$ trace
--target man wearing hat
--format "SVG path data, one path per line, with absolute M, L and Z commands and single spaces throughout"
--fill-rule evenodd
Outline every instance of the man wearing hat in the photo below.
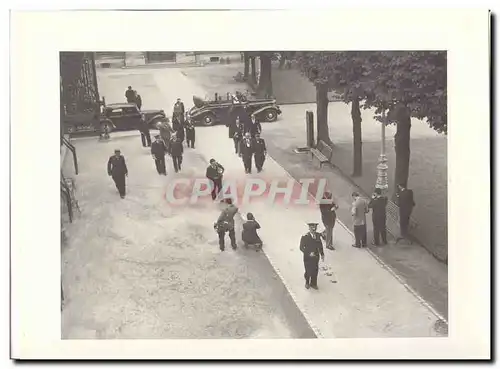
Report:
M 303 235 L 300 241 L 300 250 L 302 251 L 305 270 L 304 277 L 306 281 L 305 286 L 306 290 L 310 288 L 318 289 L 317 283 L 317 279 L 319 268 L 319 262 L 320 256 L 322 261 L 324 261 L 324 257 L 323 246 L 320 233 L 317 232 L 318 223 L 308 223 L 309 231 L 307 234 Z
M 335 225 L 336 219 L 336 210 L 338 207 L 333 200 L 333 197 L 331 193 L 327 191 L 324 194 L 319 206 L 321 214 L 322 221 L 325 228 L 324 234 L 326 239 L 326 248 L 330 250 L 335 250 L 333 243 L 333 230 Z
M 173 162 L 175 172 L 178 173 L 181 169 L 182 162 L 183 156 L 183 147 L 182 142 L 178 136 L 178 132 L 172 135 L 169 147 L 169 154 L 171 155 Z
M 141 114 L 141 119 L 139 124 L 139 130 L 141 135 L 141 139 L 143 147 L 151 147 L 151 138 L 149 125 L 144 114 Z
M 225 251 L 225 234 L 228 233 L 230 240 L 232 249 L 236 250 L 237 246 L 236 242 L 234 218 L 239 209 L 233 204 L 231 198 L 224 199 L 225 206 L 220 215 L 218 219 L 214 224 L 214 228 L 218 234 L 219 240 L 219 246 L 221 251 Z
M 107 171 L 109 176 L 111 176 L 117 188 L 122 199 L 125 197 L 126 189 L 126 184 L 125 177 L 128 176 L 128 170 L 126 165 L 125 158 L 121 154 L 120 150 L 116 149 L 113 155 L 109 158 L 107 166 Z
M 260 133 L 256 133 L 254 139 L 254 159 L 256 168 L 259 173 L 262 171 L 264 163 L 266 158 L 267 150 L 265 140 L 260 137 Z
M 184 122 L 184 120 L 185 110 L 184 105 L 180 98 L 177 98 L 175 105 L 174 103 L 173 114 L 173 118 L 177 118 L 177 119 L 182 126 Z
M 151 146 L 151 153 L 155 163 L 158 174 L 162 175 L 166 175 L 165 155 L 167 151 L 166 145 L 162 140 L 160 135 L 156 135 L 154 141 Z
M 373 231 L 374 239 L 373 244 L 377 246 L 379 245 L 380 238 L 382 238 L 382 242 L 385 246 L 387 243 L 386 218 L 386 208 L 388 201 L 387 196 L 382 196 L 382 192 L 380 188 L 376 188 L 368 205 L 372 210 Z

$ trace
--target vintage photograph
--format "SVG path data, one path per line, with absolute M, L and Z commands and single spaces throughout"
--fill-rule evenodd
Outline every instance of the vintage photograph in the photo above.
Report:
M 60 92 L 60 122 L 61 339 L 291 339 L 448 337 L 448 53 L 446 49 L 406 50 L 358 50 L 118 51 L 73 51 L 66 49 L 59 52 Z

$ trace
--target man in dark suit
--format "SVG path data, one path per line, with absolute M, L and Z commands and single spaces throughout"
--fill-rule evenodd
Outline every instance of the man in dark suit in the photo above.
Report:
M 177 98 L 177 100 L 175 104 L 174 103 L 173 113 L 173 117 L 177 117 L 177 118 L 182 125 L 184 124 L 184 120 L 185 110 L 184 105 L 180 98 Z
M 382 192 L 380 188 L 376 188 L 368 205 L 368 207 L 372 209 L 372 213 L 373 231 L 374 239 L 373 244 L 377 246 L 379 245 L 380 238 L 382 238 L 383 246 L 387 244 L 386 217 L 386 208 L 388 201 L 387 197 L 382 195 Z
M 142 104 L 142 99 L 140 95 L 138 94 L 137 93 L 135 100 L 135 102 L 139 110 L 141 110 Z
M 265 159 L 267 154 L 267 150 L 265 140 L 260 137 L 260 133 L 255 134 L 254 143 L 254 155 L 255 165 L 259 173 L 262 171 Z
M 240 143 L 240 152 L 243 160 L 245 171 L 245 173 L 250 174 L 252 169 L 252 159 L 254 152 L 254 142 L 252 141 L 250 133 L 246 133 L 244 138 L 243 139 Z
M 408 238 L 408 232 L 409 220 L 413 209 L 415 205 L 413 190 L 409 189 L 402 185 L 398 185 L 398 190 L 397 197 L 399 209 L 400 225 L 401 238 Z
M 126 184 L 125 177 L 128 176 L 128 170 L 126 165 L 125 158 L 121 154 L 120 150 L 116 149 L 113 156 L 110 157 L 108 161 L 107 168 L 108 175 L 111 176 L 117 188 L 122 199 L 125 197 L 126 191 Z
M 180 141 L 178 136 L 175 134 L 173 135 L 172 136 L 171 141 L 169 147 L 169 152 L 172 158 L 175 172 L 178 173 L 181 169 L 182 162 L 183 158 L 183 148 L 182 141 Z
M 333 200 L 333 195 L 329 192 L 325 192 L 323 197 L 319 205 L 321 214 L 322 221 L 325 228 L 324 233 L 325 240 L 326 244 L 326 248 L 330 250 L 335 250 L 333 243 L 333 230 L 335 225 L 336 219 L 336 210 L 338 207 Z
M 141 136 L 141 139 L 143 147 L 150 147 L 151 145 L 151 138 L 149 125 L 144 115 L 142 113 L 141 117 L 140 126 L 139 128 Z
M 222 187 L 222 180 L 224 171 L 224 167 L 220 164 L 214 159 L 210 159 L 210 164 L 207 168 L 206 172 L 206 176 L 212 183 L 212 191 L 211 193 L 213 201 L 217 198 L 217 194 L 221 191 Z
M 260 134 L 262 131 L 262 127 L 260 122 L 256 117 L 256 116 L 252 114 L 251 117 L 251 124 L 249 127 L 249 131 L 252 137 L 255 137 L 256 134 Z
M 162 140 L 160 135 L 155 135 L 155 142 L 151 146 L 151 153 L 155 163 L 158 174 L 163 175 L 167 175 L 166 170 L 165 157 L 167 150 L 165 143 Z
M 322 242 L 320 233 L 316 232 L 318 223 L 308 223 L 309 228 L 309 232 L 301 237 L 300 244 L 300 250 L 303 254 L 303 258 L 305 270 L 304 277 L 306 282 L 304 287 L 307 289 L 311 288 L 318 289 L 317 280 L 319 268 L 319 262 L 320 256 L 322 261 L 324 261 L 324 255 Z
M 128 103 L 135 103 L 136 92 L 133 90 L 131 86 L 128 86 L 128 88 L 125 93 L 125 96 Z
M 191 121 L 189 119 L 186 123 L 185 132 L 186 130 L 186 141 L 187 147 L 195 148 L 195 127 Z

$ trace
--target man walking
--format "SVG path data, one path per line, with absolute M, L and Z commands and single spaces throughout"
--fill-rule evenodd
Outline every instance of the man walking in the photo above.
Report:
M 382 196 L 382 192 L 380 188 L 376 188 L 368 205 L 368 207 L 372 209 L 372 213 L 373 231 L 374 239 L 373 244 L 378 246 L 381 238 L 382 238 L 382 244 L 385 245 L 387 244 L 386 217 L 386 208 L 388 200 L 386 196 Z
M 238 212 L 238 208 L 233 204 L 230 198 L 224 200 L 226 205 L 222 211 L 217 221 L 214 225 L 214 229 L 217 231 L 219 239 L 219 246 L 221 251 L 225 251 L 225 236 L 226 232 L 229 233 L 230 240 L 232 249 L 236 250 L 237 246 L 236 241 L 235 234 L 234 215 Z
M 211 195 L 213 200 L 215 200 L 218 194 L 222 188 L 222 180 L 224 171 L 224 167 L 218 163 L 215 159 L 210 159 L 210 164 L 207 168 L 206 173 L 206 177 L 211 181 L 212 185 L 212 190 Z
M 186 123 L 186 143 L 188 148 L 190 147 L 194 149 L 195 147 L 195 127 L 192 122 L 193 121 L 188 120 Z
M 317 280 L 319 267 L 319 262 L 320 256 L 322 261 L 324 261 L 324 255 L 322 242 L 320 234 L 316 232 L 318 223 L 308 223 L 309 232 L 301 237 L 300 244 L 300 250 L 303 254 L 303 258 L 305 270 L 304 276 L 305 280 L 305 288 L 307 289 L 312 288 L 318 290 Z
M 171 139 L 169 147 L 169 152 L 172 158 L 175 172 L 178 173 L 181 169 L 182 162 L 183 158 L 183 148 L 182 141 L 180 141 L 177 135 L 178 134 L 174 134 Z
M 161 139 L 161 135 L 155 135 L 155 142 L 151 146 L 151 153 L 153 158 L 155 162 L 156 168 L 159 175 L 167 175 L 166 170 L 165 157 L 167 150 L 165 143 Z
M 151 139 L 150 130 L 148 122 L 147 122 L 144 114 L 142 114 L 141 117 L 140 126 L 139 128 L 141 136 L 141 139 L 143 147 L 151 147 Z
M 107 168 L 108 175 L 111 176 L 122 199 L 125 197 L 126 191 L 126 182 L 125 177 L 128 176 L 128 170 L 126 165 L 125 158 L 121 154 L 120 150 L 116 149 L 113 156 L 110 157 L 108 161 Z
M 260 134 L 262 131 L 261 123 L 259 121 L 253 113 L 251 116 L 251 123 L 249 127 L 249 131 L 252 137 L 255 137 L 256 134 Z
M 256 133 L 254 140 L 254 151 L 255 165 L 259 173 L 262 171 L 265 159 L 267 154 L 267 150 L 265 142 L 265 140 L 260 137 L 260 133 Z
M 252 141 L 250 133 L 247 132 L 244 137 L 240 144 L 240 151 L 244 165 L 245 171 L 245 173 L 250 174 L 252 169 L 252 157 L 254 153 L 254 145 Z
M 366 213 L 368 213 L 368 206 L 366 201 L 360 197 L 360 196 L 357 192 L 353 192 L 352 196 L 354 200 L 352 206 L 351 213 L 353 217 L 354 225 L 355 244 L 351 246 L 358 248 L 365 247 L 367 246 L 366 216 Z
M 141 110 L 142 104 L 142 99 L 140 95 L 138 93 L 135 98 L 135 102 L 139 110 Z
M 180 120 L 179 116 L 174 116 L 172 120 L 172 127 L 174 131 L 176 134 L 177 138 L 181 143 L 182 144 L 185 138 L 185 136 L 184 123 Z
M 174 103 L 173 113 L 173 117 L 176 117 L 180 123 L 181 124 L 185 123 L 184 122 L 184 120 L 185 110 L 184 105 L 180 98 L 177 98 L 177 100 L 175 104 Z
M 128 103 L 135 103 L 135 97 L 136 93 L 132 88 L 131 86 L 128 86 L 128 88 L 125 93 L 125 96 Z
M 323 197 L 319 205 L 321 214 L 322 221 L 325 228 L 324 235 L 326 244 L 326 248 L 330 250 L 336 250 L 333 246 L 333 230 L 335 225 L 336 219 L 336 210 L 339 207 L 334 203 L 332 194 L 329 192 L 325 192 Z
M 401 238 L 408 238 L 409 234 L 408 233 L 409 222 L 412 211 L 415 205 L 413 190 L 409 189 L 402 185 L 398 185 L 397 199 L 399 208 L 400 228 Z

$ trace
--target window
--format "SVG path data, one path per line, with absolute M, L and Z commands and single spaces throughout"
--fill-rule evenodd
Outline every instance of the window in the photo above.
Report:
M 221 57 L 210 57 L 210 62 L 219 62 L 220 58 Z

